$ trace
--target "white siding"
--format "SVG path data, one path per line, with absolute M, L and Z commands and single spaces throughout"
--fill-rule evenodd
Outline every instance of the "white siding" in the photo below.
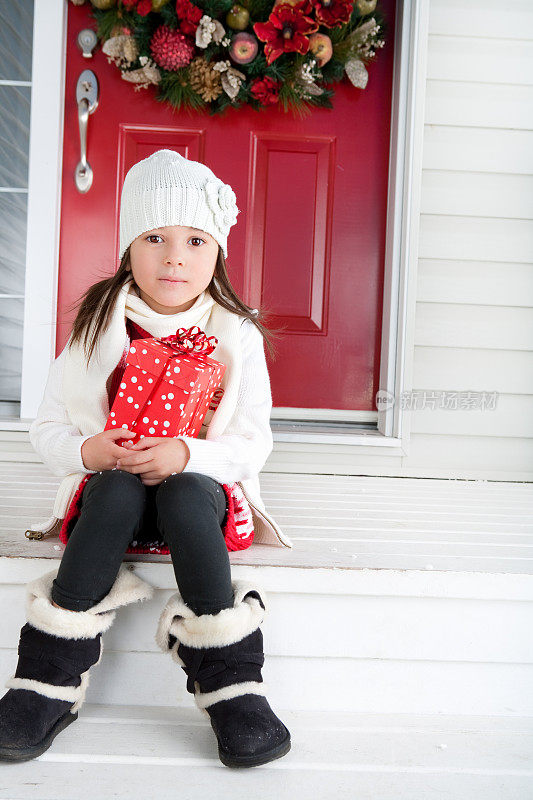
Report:
M 533 467 L 533 108 L 533 7 L 524 0 L 513 0 L 504 7 L 496 0 L 480 0 L 466 4 L 453 0 L 432 0 L 430 8 L 413 379 L 414 389 L 499 392 L 495 410 L 473 411 L 420 410 L 411 415 L 411 448 L 403 466 L 408 474 L 440 474 L 448 469 L 456 476 L 472 472 L 511 479 L 531 476 Z

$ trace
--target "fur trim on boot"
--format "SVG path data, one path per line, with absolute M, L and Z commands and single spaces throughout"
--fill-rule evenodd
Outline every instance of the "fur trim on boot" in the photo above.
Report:
M 272 710 L 266 698 L 267 687 L 262 678 L 261 669 L 264 663 L 263 640 L 260 627 L 266 611 L 266 595 L 263 588 L 247 581 L 233 580 L 232 584 L 234 592 L 234 605 L 215 614 L 196 615 L 184 601 L 179 592 L 170 597 L 161 614 L 156 634 L 156 643 L 165 652 L 170 651 L 173 658 L 187 674 L 187 691 L 193 694 L 197 707 L 208 716 L 218 741 L 219 759 L 227 766 L 255 766 L 285 755 L 291 748 L 290 732 Z
M 16 673 L 4 684 L 9 690 L 0 700 L 0 761 L 22 761 L 37 757 L 49 747 L 57 734 L 75 720 L 84 701 L 89 681 L 89 668 L 101 662 L 103 650 L 101 634 L 111 627 L 118 607 L 151 597 L 154 589 L 137 577 L 122 563 L 113 587 L 103 600 L 86 611 L 71 611 L 53 606 L 51 598 L 52 583 L 59 570 L 51 571 L 26 586 L 26 600 L 27 623 L 22 627 L 18 649 L 19 658 Z
M 117 608 L 150 598 L 154 589 L 130 570 L 125 564 L 121 564 L 116 580 L 108 593 L 99 603 L 85 611 L 79 612 L 58 608 L 51 603 L 51 592 L 53 582 L 58 573 L 58 569 L 49 572 L 28 584 L 27 589 L 26 610 L 28 622 L 38 629 L 59 637 L 76 639 L 91 638 L 109 629 L 114 621 Z

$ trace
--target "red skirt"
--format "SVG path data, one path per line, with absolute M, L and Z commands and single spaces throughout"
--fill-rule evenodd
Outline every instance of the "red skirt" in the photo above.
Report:
M 221 484 L 226 495 L 226 515 L 223 527 L 223 533 L 228 551 L 233 551 L 246 549 L 253 543 L 254 533 L 251 509 L 240 487 L 236 482 L 232 484 Z M 81 513 L 81 503 L 83 491 L 86 484 L 96 473 L 89 473 L 82 479 L 70 504 L 59 533 L 59 539 L 65 545 Z M 147 553 L 170 554 L 169 547 L 155 531 L 154 541 L 144 542 L 132 541 L 125 553 Z

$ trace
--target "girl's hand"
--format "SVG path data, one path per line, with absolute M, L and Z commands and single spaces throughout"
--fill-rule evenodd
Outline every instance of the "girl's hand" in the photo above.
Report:
M 85 440 L 81 448 L 81 453 L 82 461 L 86 469 L 98 471 L 103 470 L 109 470 L 114 468 L 116 464 L 116 460 L 124 453 L 123 447 L 116 444 L 114 440 L 128 437 L 133 438 L 137 435 L 133 432 L 123 428 L 117 429 L 109 429 L 91 437 Z
M 172 473 L 181 473 L 185 467 L 190 457 L 189 447 L 182 440 L 164 437 L 145 437 L 133 445 L 129 442 L 124 443 L 121 449 L 130 451 L 120 456 L 116 463 L 117 468 L 126 471 L 136 474 L 140 474 L 143 485 L 155 485 L 160 483 Z

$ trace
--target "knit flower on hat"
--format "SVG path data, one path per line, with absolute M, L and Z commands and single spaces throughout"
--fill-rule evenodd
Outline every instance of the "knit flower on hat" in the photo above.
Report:
M 217 227 L 222 231 L 228 230 L 236 222 L 239 211 L 236 204 L 236 196 L 230 185 L 215 181 L 208 181 L 205 186 L 207 200 L 209 207 L 213 213 Z

